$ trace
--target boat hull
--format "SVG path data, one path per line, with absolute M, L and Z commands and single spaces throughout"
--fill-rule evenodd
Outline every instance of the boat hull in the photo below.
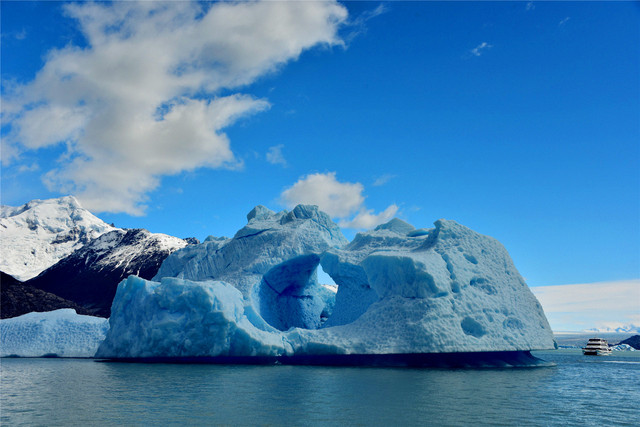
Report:
M 611 353 L 611 351 L 607 351 L 601 350 L 590 351 L 584 350 L 583 353 L 584 355 L 593 356 L 603 356 L 610 355 Z

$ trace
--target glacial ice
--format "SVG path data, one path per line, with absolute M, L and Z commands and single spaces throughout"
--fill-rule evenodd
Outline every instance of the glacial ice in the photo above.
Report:
M 120 284 L 112 308 L 112 315 L 110 319 L 110 332 L 97 353 L 97 357 L 143 357 L 230 356 L 269 356 L 283 354 L 286 349 L 278 334 L 265 332 L 252 324 L 246 314 L 242 294 L 231 285 L 217 281 L 194 282 L 182 279 L 164 278 L 158 283 L 131 276 Z
M 636 349 L 627 344 L 618 344 L 616 345 L 611 347 L 611 350 L 614 351 L 637 351 Z
M 356 236 L 349 244 L 334 223 L 316 207 L 300 205 L 290 212 L 275 213 L 259 205 L 248 214 L 248 224 L 232 238 L 210 238 L 201 244 L 189 246 L 170 255 L 151 282 L 132 276 L 120 284 L 113 304 L 109 331 L 96 356 L 105 357 L 275 356 L 523 351 L 554 348 L 553 335 L 541 307 L 514 266 L 505 248 L 494 239 L 479 234 L 453 221 L 439 220 L 432 229 L 418 229 L 398 219 Z M 316 270 L 319 264 L 333 279 L 338 286 L 337 292 L 318 284 Z
M 236 287 L 256 312 L 274 327 L 285 330 L 291 327 L 315 328 L 320 326 L 321 318 L 328 298 L 333 296 L 317 283 L 316 268 L 320 261 L 320 255 L 328 249 L 342 247 L 348 243 L 339 228 L 329 217 L 314 206 L 299 205 L 290 212 L 284 211 L 276 213 L 263 206 L 257 206 L 247 216 L 248 224 L 236 233 L 232 239 L 210 237 L 199 245 L 193 245 L 175 252 L 165 260 L 153 280 L 157 281 L 164 277 L 173 277 L 195 281 L 210 280 L 223 281 Z
M 57 356 L 62 357 L 93 357 L 101 343 L 105 338 L 109 325 L 107 319 L 91 316 L 79 315 L 72 309 L 60 309 L 55 311 L 45 312 L 34 312 L 12 318 L 0 320 L 0 357 L 14 356 L 27 357 Z

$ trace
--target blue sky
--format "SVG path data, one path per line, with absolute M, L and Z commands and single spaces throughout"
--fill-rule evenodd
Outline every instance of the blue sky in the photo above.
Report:
M 140 227 L 181 237 L 234 234 L 246 222 L 245 215 L 258 203 L 277 211 L 301 202 L 318 204 L 333 216 L 349 237 L 395 215 L 419 227 L 429 227 L 439 218 L 451 219 L 502 241 L 530 286 L 605 283 L 640 278 L 640 54 L 638 50 L 640 7 L 637 2 L 386 2 L 232 4 L 128 2 L 66 5 L 59 2 L 2 2 L 2 204 L 19 205 L 31 199 L 73 194 L 97 216 L 120 227 Z

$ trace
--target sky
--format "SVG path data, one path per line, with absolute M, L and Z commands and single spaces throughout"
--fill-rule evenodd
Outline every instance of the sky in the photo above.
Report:
M 139 227 L 180 237 L 231 236 L 246 223 L 246 214 L 258 203 L 279 211 L 303 203 L 317 204 L 341 226 L 348 238 L 397 216 L 421 229 L 441 218 L 451 219 L 502 242 L 532 289 L 549 286 L 546 306 L 571 299 L 577 283 L 595 295 L 619 295 L 619 306 L 627 307 L 612 322 L 640 324 L 640 179 L 640 6 L 638 2 L 306 2 L 196 3 L 186 2 L 115 2 L 111 3 L 1 2 L 2 204 L 16 206 L 28 201 L 74 194 L 85 208 L 117 227 Z M 560 318 L 551 327 L 569 330 Z M 579 321 L 589 325 L 604 321 L 587 318 Z

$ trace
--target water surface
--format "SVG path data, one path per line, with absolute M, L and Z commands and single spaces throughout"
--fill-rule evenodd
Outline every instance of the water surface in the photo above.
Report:
M 79 359 L 1 359 L 2 380 L 0 421 L 4 425 L 144 425 L 152 424 L 231 425 L 465 425 L 473 424 L 492 425 L 636 425 L 640 415 L 640 352 L 620 352 L 608 357 L 586 357 L 576 350 L 561 350 L 553 352 L 541 352 L 536 355 L 557 364 L 553 367 L 535 368 L 470 370 L 459 369 L 346 368 L 342 367 L 191 365 L 108 363 Z

